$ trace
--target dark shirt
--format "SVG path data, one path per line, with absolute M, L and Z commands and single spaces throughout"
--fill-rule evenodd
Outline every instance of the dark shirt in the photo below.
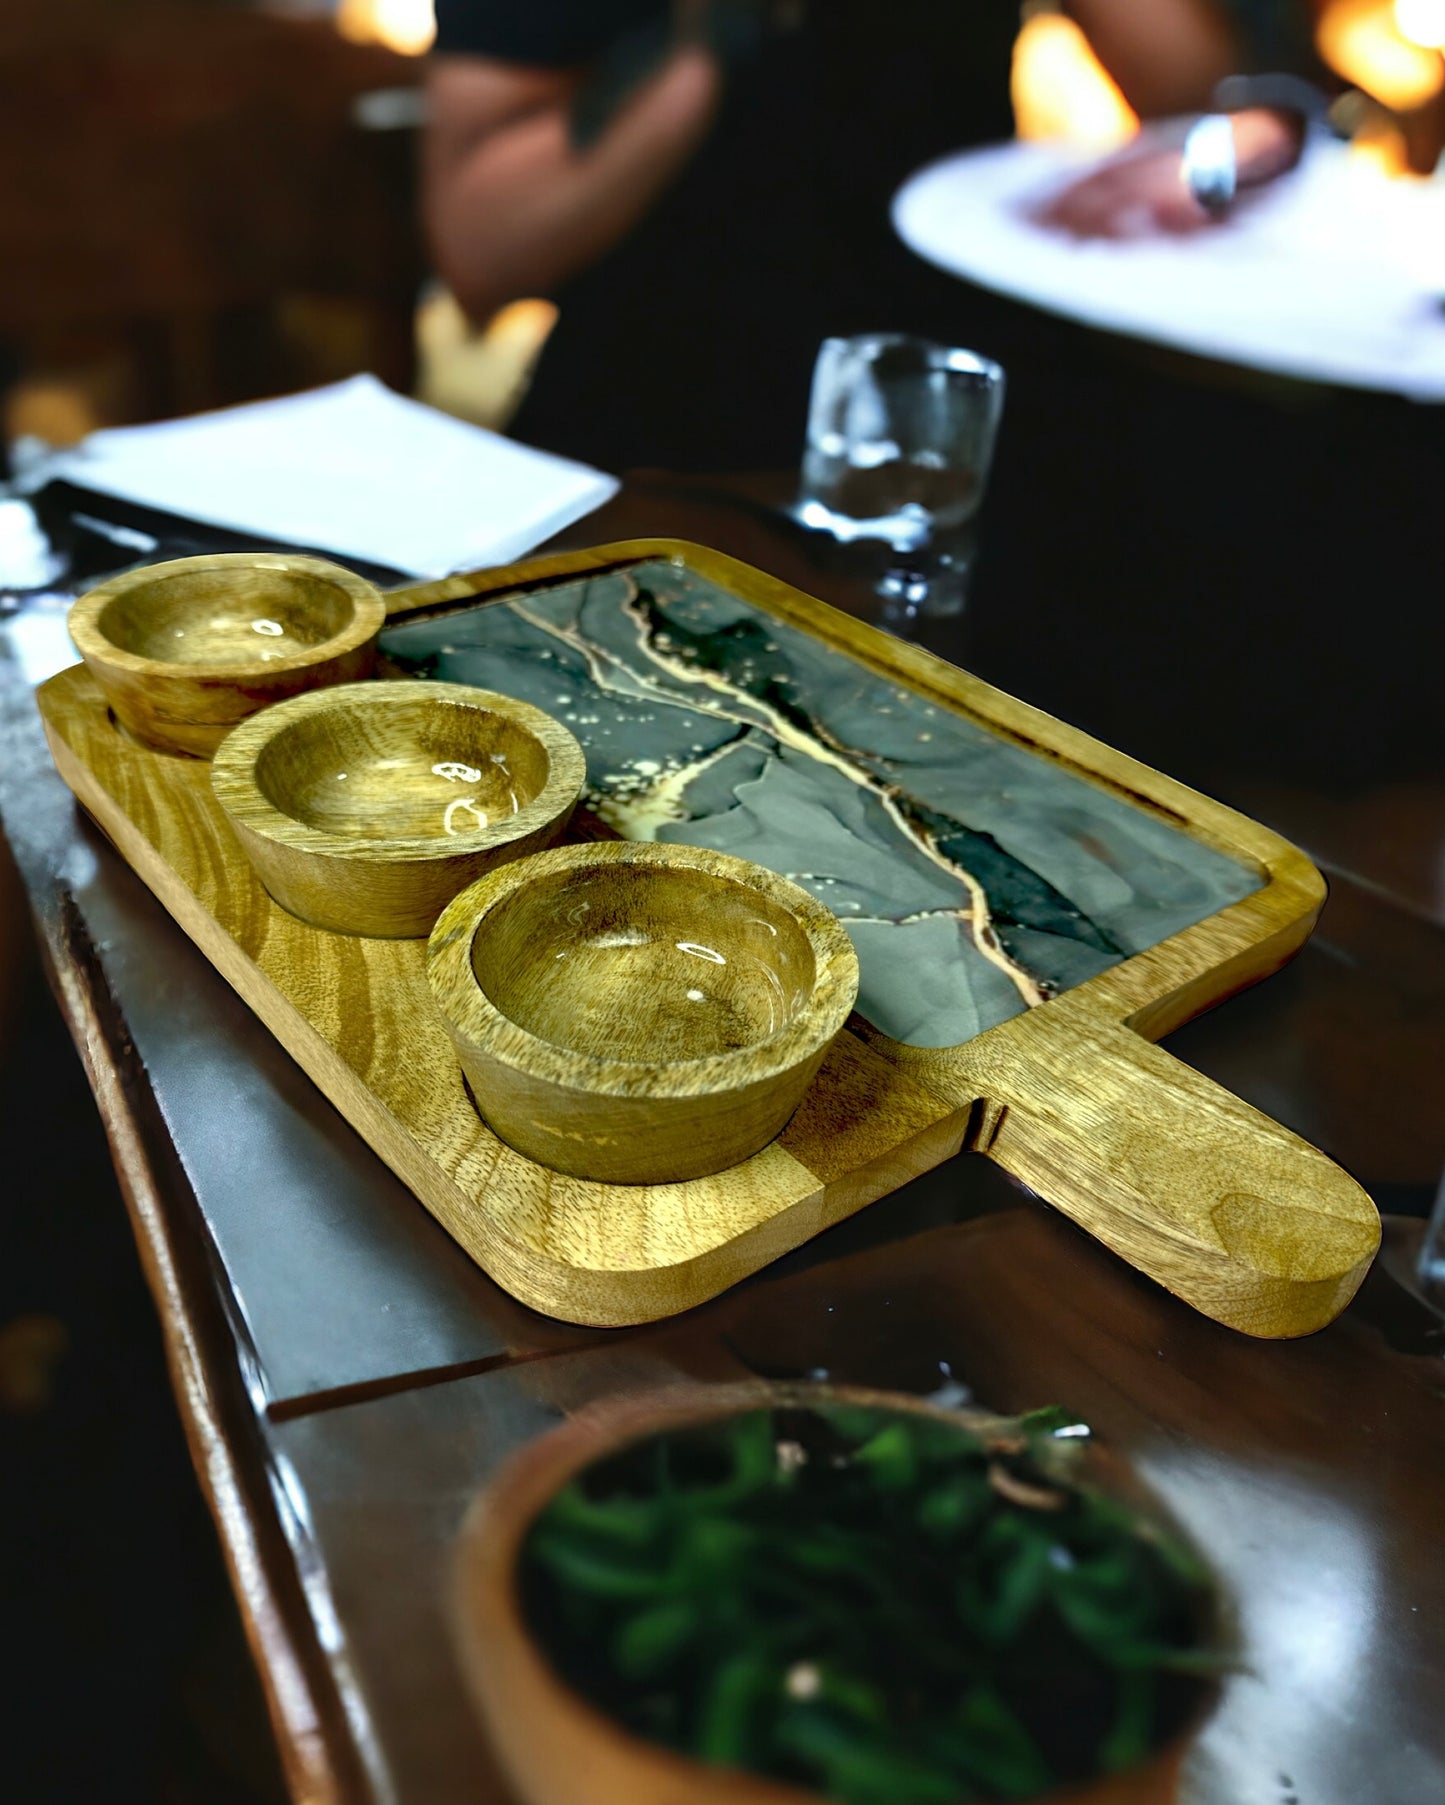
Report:
M 1313 43 L 1313 18 L 1307 0 L 1219 0 L 1234 29 L 1242 57 L 1241 72 L 1292 73 L 1315 81 L 1325 75 Z
M 915 330 L 969 342 L 968 291 L 924 266 L 900 245 L 888 220 L 892 195 L 911 172 L 947 151 L 1009 135 L 1008 68 L 1019 16 L 1013 0 L 814 0 L 810 6 L 735 0 L 714 9 L 710 34 L 728 68 L 719 120 L 684 172 L 630 237 L 559 290 L 560 318 L 514 430 L 520 438 L 615 468 L 643 465 L 715 470 L 793 464 L 800 453 L 811 365 L 822 337 L 868 330 Z M 579 102 L 578 135 L 585 139 L 627 82 L 665 50 L 672 12 L 655 0 L 437 0 L 439 53 L 482 55 L 539 66 L 586 67 L 595 78 Z
M 536 67 L 570 67 L 593 62 L 602 50 L 631 28 L 668 16 L 668 7 L 657 0 L 436 0 L 437 33 L 434 47 L 437 53 L 482 55 Z

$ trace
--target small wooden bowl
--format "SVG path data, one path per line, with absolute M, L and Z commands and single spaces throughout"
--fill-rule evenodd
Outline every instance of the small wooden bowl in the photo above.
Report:
M 999 1421 L 980 1412 L 944 1409 L 917 1397 L 853 1386 L 748 1381 L 714 1386 L 683 1384 L 650 1393 L 611 1397 L 595 1403 L 514 1454 L 470 1508 L 457 1549 L 450 1600 L 455 1634 L 467 1680 L 502 1762 L 524 1805 L 772 1805 L 824 1805 L 819 1794 L 760 1774 L 702 1763 L 637 1737 L 571 1688 L 555 1669 L 525 1620 L 518 1584 L 518 1560 L 532 1524 L 556 1494 L 584 1470 L 650 1435 L 695 1427 L 753 1409 L 856 1405 L 929 1415 L 984 1434 Z M 1194 1718 L 1137 1766 L 1038 1797 L 1032 1805 L 1175 1805 L 1184 1756 L 1218 1698 L 1218 1685 L 1205 1681 Z M 1147 1519 L 1170 1521 L 1126 1464 L 1097 1449 L 1087 1451 L 1087 1478 Z M 1205 1631 L 1220 1641 L 1233 1640 L 1229 1609 L 1221 1593 Z
M 72 639 L 119 721 L 136 736 L 159 748 L 208 757 L 234 725 L 273 702 L 297 693 L 369 676 L 386 609 L 378 588 L 337 565 L 304 556 L 242 553 L 210 555 L 161 563 L 115 577 L 76 600 L 68 617 Z
M 212 767 L 212 787 L 265 887 L 282 907 L 312 924 L 355 936 L 397 938 L 425 936 L 448 900 L 491 868 L 552 843 L 566 828 L 582 786 L 586 766 L 580 745 L 564 727 L 533 706 L 492 692 L 449 683 L 399 680 L 344 685 L 291 698 L 240 724 L 218 749 Z
M 859 969 L 850 940 L 835 918 L 806 892 L 762 868 L 718 852 L 667 843 L 601 843 L 560 848 L 484 879 L 453 901 L 438 921 L 429 946 L 428 973 L 480 1112 L 501 1139 L 543 1165 L 579 1177 L 618 1183 L 671 1183 L 715 1173 L 746 1159 L 777 1136 L 793 1112 L 856 999 Z

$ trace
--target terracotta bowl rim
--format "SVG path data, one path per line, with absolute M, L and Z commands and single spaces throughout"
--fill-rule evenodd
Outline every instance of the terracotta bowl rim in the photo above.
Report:
M 940 1405 L 918 1395 L 845 1383 L 748 1379 L 712 1385 L 691 1381 L 596 1400 L 514 1452 L 472 1502 L 452 1554 L 449 1600 L 452 1629 L 473 1698 L 493 1725 L 488 1671 L 498 1659 L 539 1696 L 546 1711 L 570 1717 L 576 1729 L 605 1746 L 611 1756 L 644 1770 L 652 1785 L 638 1797 L 694 1797 L 700 1805 L 820 1805 L 824 1795 L 744 1769 L 711 1766 L 633 1734 L 565 1683 L 525 1621 L 517 1584 L 518 1554 L 536 1518 L 560 1489 L 587 1468 L 645 1438 L 761 1408 L 851 1405 L 925 1415 L 977 1433 L 1013 1420 L 975 1409 Z M 1219 1683 L 1201 1677 L 1199 1702 L 1175 1737 L 1153 1748 L 1141 1763 L 1117 1775 L 1104 1774 L 1038 1795 L 1024 1805 L 1087 1805 L 1112 1782 L 1176 1769 L 1218 1704 Z M 1109 1486 L 1139 1515 L 1166 1523 L 1199 1551 L 1210 1571 L 1216 1634 L 1223 1634 L 1229 1611 L 1226 1589 L 1214 1565 L 1139 1476 L 1132 1462 L 1103 1448 L 1090 1447 L 1090 1455 L 1107 1469 Z

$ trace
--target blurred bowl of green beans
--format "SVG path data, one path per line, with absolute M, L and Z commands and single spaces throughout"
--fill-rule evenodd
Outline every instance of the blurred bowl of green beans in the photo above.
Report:
M 1207 1560 L 1133 1477 L 1060 1409 L 1010 1419 L 939 1407 L 908 1396 L 824 1385 L 756 1384 L 674 1388 L 596 1404 L 521 1451 L 474 1505 L 460 1542 L 452 1604 L 464 1666 L 496 1748 L 526 1805 L 948 1805 L 1005 1800 L 1075 1801 L 1077 1805 L 1163 1805 L 1177 1796 L 1179 1766 L 1233 1656 L 1229 1609 Z

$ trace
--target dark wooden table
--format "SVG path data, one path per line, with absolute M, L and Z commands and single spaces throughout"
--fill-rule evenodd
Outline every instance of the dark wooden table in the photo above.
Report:
M 924 626 L 935 647 L 1148 760 L 1185 749 L 1174 770 L 1299 840 L 1329 875 L 1332 895 L 1316 935 L 1291 968 L 1171 1037 L 1170 1049 L 1316 1142 L 1353 1171 L 1388 1211 L 1386 1250 L 1353 1305 L 1331 1329 L 1299 1343 L 1255 1343 L 1207 1321 L 1141 1277 L 980 1158 L 958 1158 L 687 1317 L 631 1332 L 584 1332 L 526 1311 L 476 1269 L 305 1078 L 87 822 L 50 768 L 30 699 L 16 680 L 0 688 L 0 803 L 60 1005 L 88 1065 L 164 1327 L 178 1402 L 227 1554 L 295 1797 L 451 1804 L 509 1797 L 462 1690 L 443 1615 L 450 1547 L 465 1504 L 511 1449 L 590 1398 L 679 1380 L 816 1374 L 927 1393 L 949 1383 L 1004 1411 L 1059 1401 L 1135 1462 L 1211 1552 L 1236 1597 L 1246 1658 L 1188 1764 L 1189 1805 L 1416 1805 L 1445 1796 L 1445 1364 L 1445 1334 L 1401 1278 L 1445 1159 L 1445 782 L 1421 768 L 1321 781 L 1228 718 L 1211 662 L 1180 660 L 1170 687 L 1100 683 L 1098 636 L 1129 634 L 1094 600 L 1089 657 L 1050 637 L 1048 603 L 1035 614 L 983 586 L 969 620 Z M 780 483 L 641 475 L 566 538 L 575 545 L 656 532 L 711 543 L 855 610 L 868 608 L 865 590 L 765 507 Z

